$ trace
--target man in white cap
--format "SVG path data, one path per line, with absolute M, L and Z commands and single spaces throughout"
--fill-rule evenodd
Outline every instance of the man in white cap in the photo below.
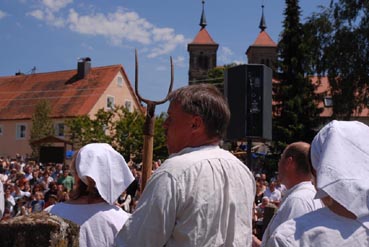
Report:
M 115 202 L 120 195 L 130 184 L 134 178 L 123 157 L 108 144 L 102 143 L 95 143 L 86 145 L 80 149 L 72 161 L 71 167 L 76 182 L 76 186 L 71 193 L 71 200 L 66 202 L 58 203 L 45 209 L 53 214 L 69 220 L 81 226 L 80 227 L 79 245 L 92 247 L 101 246 L 114 246 L 115 237 L 129 216 L 129 214 L 125 212 L 119 207 L 115 206 Z
M 137 246 L 141 247 L 162 246 L 241 246 L 250 246 L 252 238 L 252 214 L 255 191 L 255 181 L 252 174 L 246 166 L 229 152 L 218 147 L 226 130 L 230 116 L 229 108 L 223 96 L 215 86 L 207 84 L 199 84 L 185 87 L 176 90 L 169 95 L 170 104 L 168 110 L 168 116 L 164 124 L 167 140 L 167 145 L 170 156 L 155 172 L 150 179 L 145 188 L 135 211 L 125 224 L 117 239 L 118 246 Z
M 271 237 L 269 246 L 357 246 L 369 246 L 369 184 L 368 180 L 369 174 L 369 127 L 362 123 L 355 121 L 333 121 L 328 124 L 317 134 L 312 143 L 311 148 L 311 156 L 312 166 L 316 175 L 316 183 L 317 191 L 316 198 L 322 199 L 326 207 L 317 210 L 286 222 L 278 227 L 274 232 Z

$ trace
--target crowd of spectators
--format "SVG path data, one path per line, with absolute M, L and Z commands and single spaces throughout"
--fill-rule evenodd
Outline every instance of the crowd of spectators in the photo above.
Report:
M 279 183 L 278 179 L 274 178 L 267 180 L 267 177 L 265 173 L 258 173 L 254 175 L 256 183 L 256 191 L 254 203 L 253 228 L 253 234 L 261 239 L 264 232 L 269 222 L 273 216 L 276 212 L 280 204 L 282 198 L 285 192 L 286 192 L 286 188 L 283 184 Z
M 69 193 L 73 188 L 75 182 L 68 164 L 52 163 L 44 164 L 22 158 L 18 153 L 15 158 L 7 157 L 0 157 L 0 181 L 3 185 L 5 206 L 3 216 L 0 220 L 3 221 L 13 217 L 24 215 L 28 215 L 35 212 L 39 212 L 56 203 L 69 200 Z M 135 179 L 127 189 L 118 199 L 116 204 L 124 210 L 129 213 L 133 212 L 137 203 L 140 193 L 141 166 L 131 161 L 128 164 Z M 160 164 L 160 162 L 153 162 L 153 169 L 156 169 Z

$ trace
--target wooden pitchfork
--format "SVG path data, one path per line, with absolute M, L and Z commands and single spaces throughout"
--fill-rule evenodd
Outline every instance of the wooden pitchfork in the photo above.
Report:
M 170 57 L 171 75 L 170 85 L 167 96 L 163 100 L 157 101 L 149 100 L 144 98 L 139 94 L 138 87 L 138 59 L 137 50 L 135 50 L 135 90 L 136 94 L 140 101 L 144 102 L 147 106 L 147 111 L 144 125 L 143 130 L 144 138 L 144 142 L 142 160 L 143 166 L 142 173 L 142 177 L 141 192 L 143 192 L 147 182 L 151 175 L 152 170 L 153 152 L 154 127 L 155 125 L 155 109 L 156 105 L 164 104 L 168 99 L 169 94 L 172 90 L 174 77 L 173 74 L 173 66 L 172 57 Z

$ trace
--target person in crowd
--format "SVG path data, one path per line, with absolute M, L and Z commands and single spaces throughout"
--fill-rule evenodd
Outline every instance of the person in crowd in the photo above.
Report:
M 264 192 L 263 188 L 264 188 L 261 181 L 259 180 L 257 180 L 256 183 L 256 190 L 255 199 L 254 201 L 256 205 L 259 205 L 262 201 L 263 196 L 264 198 Z
M 40 179 L 40 183 L 44 185 L 43 186 L 46 188 L 50 188 L 49 187 L 50 182 L 52 182 L 55 180 L 50 176 L 50 172 L 47 170 L 46 169 L 43 173 L 41 178 Z
M 3 184 L 0 180 L 0 219 L 1 219 L 4 213 L 5 206 L 5 202 L 4 191 Z
M 269 184 L 268 188 L 265 190 L 264 195 L 268 197 L 271 203 L 274 203 L 278 207 L 281 200 L 281 193 L 280 191 L 276 189 L 276 183 L 275 181 L 271 181 Z
M 63 171 L 63 173 L 59 179 L 57 181 L 58 184 L 62 184 L 67 190 L 67 192 L 70 192 L 73 188 L 74 183 L 74 179 L 71 175 L 70 177 L 70 170 L 67 168 L 66 167 Z
M 255 191 L 255 181 L 253 176 L 246 165 L 229 152 L 218 147 L 226 130 L 230 117 L 230 112 L 227 104 L 223 96 L 215 86 L 207 84 L 198 84 L 183 87 L 169 94 L 169 101 L 168 116 L 163 125 L 165 130 L 167 147 L 170 156 L 155 172 L 149 180 L 141 196 L 136 209 L 124 226 L 117 239 L 117 246 L 234 246 L 250 246 L 252 238 L 252 214 Z
M 31 203 L 31 211 L 32 213 L 39 212 L 43 211 L 43 210 L 45 206 L 44 196 L 42 191 L 38 191 L 34 193 L 34 197 Z
M 316 198 L 320 198 L 326 206 L 322 208 L 299 217 L 287 221 L 275 229 L 269 241 L 269 246 L 316 246 L 320 247 L 331 246 L 369 246 L 369 199 L 368 195 L 369 187 L 368 179 L 369 175 L 369 127 L 361 122 L 353 121 L 338 121 L 334 120 L 322 128 L 315 137 L 311 145 L 311 160 L 313 169 L 312 172 L 316 178 L 316 187 L 317 189 Z
M 11 216 L 13 212 L 13 209 L 16 203 L 14 198 L 12 194 L 13 194 L 14 189 L 12 184 L 6 184 L 5 188 L 4 189 L 5 193 L 4 197 L 5 203 L 5 207 L 4 212 L 7 211 Z
M 55 168 L 52 174 L 51 173 L 51 177 L 52 177 L 54 181 L 56 181 L 62 176 L 63 172 L 63 164 L 57 163 L 55 166 Z
M 23 169 L 24 176 L 27 181 L 30 181 L 33 177 L 33 166 L 31 164 L 27 164 Z
M 14 207 L 12 215 L 14 217 L 26 215 L 29 215 L 29 211 L 26 204 L 27 204 L 28 197 L 21 197 L 16 200 L 16 205 Z
M 58 186 L 56 182 L 53 181 L 49 183 L 48 189 L 44 194 L 44 198 L 46 203 L 48 203 L 49 199 L 49 198 L 51 195 L 55 195 L 57 199 L 58 197 Z
M 278 164 L 278 172 L 279 180 L 288 189 L 277 212 L 268 225 L 264 233 L 262 240 L 263 246 L 268 246 L 268 241 L 271 235 L 279 225 L 288 220 L 318 209 L 322 207 L 322 202 L 318 199 L 314 199 L 316 192 L 311 180 L 312 176 L 309 160 L 309 154 L 310 144 L 303 142 L 295 142 L 286 147 L 282 154 Z M 256 242 L 259 242 L 255 239 Z
M 116 204 L 116 205 L 120 207 L 126 212 L 130 213 L 131 211 L 130 207 L 132 199 L 130 195 L 125 191 L 118 197 Z
M 45 210 L 53 214 L 69 220 L 79 225 L 80 227 L 79 246 L 114 246 L 114 240 L 119 231 L 129 216 L 129 214 L 125 212 L 120 208 L 114 205 L 118 197 L 128 186 L 134 179 L 123 157 L 108 144 L 102 143 L 94 143 L 92 144 L 87 144 L 78 151 L 72 161 L 72 169 L 76 183 L 76 188 L 72 191 L 70 200 L 62 203 L 58 203 L 49 207 Z

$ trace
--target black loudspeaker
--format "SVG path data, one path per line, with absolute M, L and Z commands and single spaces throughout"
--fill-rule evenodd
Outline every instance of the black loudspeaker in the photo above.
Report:
M 227 140 L 244 140 L 248 138 L 256 139 L 271 140 L 272 138 L 272 70 L 268 67 L 264 65 L 254 64 L 248 64 L 246 65 L 241 65 L 229 68 L 225 71 L 224 84 L 224 93 L 229 105 L 231 116 L 230 122 L 227 133 Z

